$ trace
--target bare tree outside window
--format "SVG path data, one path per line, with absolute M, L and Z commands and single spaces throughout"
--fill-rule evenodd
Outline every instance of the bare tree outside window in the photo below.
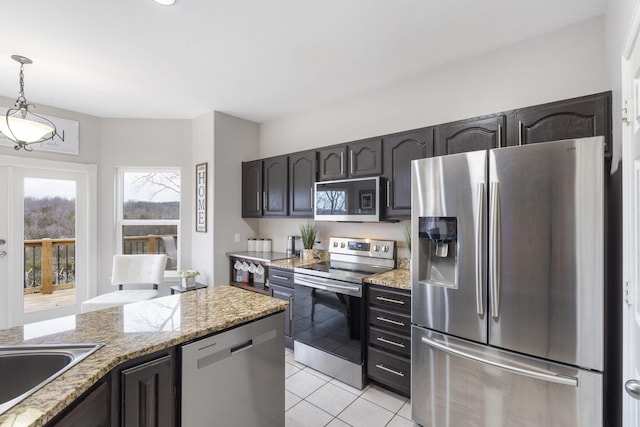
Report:
M 126 254 L 147 253 L 165 253 L 175 261 L 170 264 L 170 269 L 176 269 L 176 249 L 179 236 L 180 204 L 180 174 L 178 170 L 172 169 L 165 170 L 124 170 L 119 173 L 119 182 L 121 186 L 121 206 L 122 218 L 120 218 L 119 231 L 122 237 L 122 253 Z M 173 238 L 173 242 L 166 238 Z

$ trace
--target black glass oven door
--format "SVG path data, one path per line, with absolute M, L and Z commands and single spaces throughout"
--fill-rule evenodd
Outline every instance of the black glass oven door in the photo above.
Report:
M 296 284 L 294 296 L 293 335 L 295 340 L 355 363 L 362 363 L 363 359 L 364 314 L 363 303 L 363 298 Z

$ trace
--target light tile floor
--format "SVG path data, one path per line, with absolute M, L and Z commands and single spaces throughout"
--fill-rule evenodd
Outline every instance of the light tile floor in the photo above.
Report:
M 364 390 L 359 390 L 295 361 L 292 350 L 285 348 L 285 411 L 286 427 L 307 427 L 324 426 L 335 427 L 348 426 L 357 427 L 361 426 L 372 427 L 408 427 L 419 426 L 411 421 L 411 405 L 409 400 L 377 385 L 367 385 Z

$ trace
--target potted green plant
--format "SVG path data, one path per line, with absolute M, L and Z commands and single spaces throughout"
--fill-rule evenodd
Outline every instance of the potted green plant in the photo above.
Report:
M 303 246 L 303 259 L 313 259 L 313 246 L 315 242 L 318 230 L 315 223 L 308 222 L 300 226 L 300 230 Z

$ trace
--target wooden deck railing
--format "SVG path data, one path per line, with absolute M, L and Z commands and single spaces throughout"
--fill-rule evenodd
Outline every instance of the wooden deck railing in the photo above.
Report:
M 44 294 L 51 294 L 54 289 L 74 288 L 75 284 L 75 239 L 44 239 L 24 240 L 24 293 L 40 292 Z M 123 253 L 128 254 L 155 253 L 165 253 L 164 247 L 160 235 L 149 235 L 147 236 L 125 236 L 123 244 Z M 177 235 L 173 235 L 174 240 Z

